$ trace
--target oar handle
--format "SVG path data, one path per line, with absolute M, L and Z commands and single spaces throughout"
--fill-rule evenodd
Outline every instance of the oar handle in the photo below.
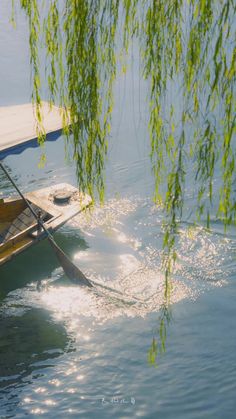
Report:
M 48 236 L 49 236 L 52 241 L 54 241 L 52 236 L 39 217 L 29 202 L 21 192 L 3 165 L 0 160 L 0 166 L 3 171 L 7 177 L 13 185 L 25 203 L 40 225 Z

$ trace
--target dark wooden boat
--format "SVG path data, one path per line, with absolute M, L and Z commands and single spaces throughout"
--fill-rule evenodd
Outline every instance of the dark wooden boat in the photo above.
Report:
M 22 199 L 20 198 L 6 198 L 0 200 L 0 265 L 5 263 L 15 256 L 41 240 L 47 237 L 44 231 Z M 91 197 L 82 193 L 76 188 L 68 184 L 63 183 L 24 194 L 26 198 L 34 209 L 38 216 L 51 234 L 73 217 L 82 211 L 91 204 Z

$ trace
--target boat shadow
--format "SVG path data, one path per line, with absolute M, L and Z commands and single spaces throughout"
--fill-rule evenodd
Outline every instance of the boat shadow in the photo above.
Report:
M 25 251 L 2 266 L 0 268 L 0 301 L 11 291 L 24 286 L 28 283 L 40 281 L 51 276 L 51 274 L 59 265 L 58 261 L 48 241 L 45 239 Z M 69 234 L 65 234 L 62 229 L 61 231 L 54 234 L 54 238 L 56 242 L 63 250 L 67 254 L 69 258 L 73 259 L 73 254 L 79 250 L 82 251 L 86 250 L 88 246 L 85 240 L 77 234 L 73 234 L 69 230 Z

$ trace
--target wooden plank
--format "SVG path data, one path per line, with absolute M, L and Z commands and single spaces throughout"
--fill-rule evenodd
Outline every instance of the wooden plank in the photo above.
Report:
M 42 209 L 43 210 L 47 212 L 54 217 L 59 216 L 61 213 L 60 207 L 56 206 L 50 201 L 49 194 L 45 192 L 44 192 L 46 188 L 41 190 L 32 192 L 25 194 L 25 197 L 32 203 L 36 205 Z
M 0 151 L 22 144 L 37 137 L 36 128 L 33 106 L 31 103 L 13 106 L 0 107 Z M 61 112 L 59 107 L 53 105 L 51 110 L 47 102 L 42 102 L 43 125 L 47 134 L 62 129 L 62 124 L 60 112 Z
M 10 222 L 5 222 L 1 223 L 0 221 L 0 244 L 2 239 L 2 234 L 8 229 L 11 224 Z
M 28 234 L 31 231 L 36 227 L 37 227 L 37 222 L 36 222 L 30 226 L 23 231 L 18 233 L 9 239 L 7 241 L 0 244 L 0 256 L 1 256 L 5 249 L 11 248 L 13 249 L 15 245 L 19 246 L 20 245 L 19 243 L 23 242 L 24 239 Z
M 36 244 L 40 241 L 46 238 L 46 234 L 43 230 L 39 235 L 33 236 L 35 235 L 30 234 L 34 229 L 34 227 L 36 232 L 37 230 L 37 224 L 35 224 L 31 227 L 30 227 L 25 231 L 16 236 L 7 242 L 1 245 L 0 246 L 0 265 L 2 265 L 7 262 L 14 256 L 15 256 L 23 251 Z M 48 231 L 52 234 L 53 233 L 50 227 L 51 226 L 47 226 Z M 46 222 L 45 225 L 47 224 Z
M 48 221 L 48 225 L 50 226 L 53 231 L 55 231 L 60 227 L 65 224 L 68 220 L 72 218 L 78 214 L 91 204 L 91 199 L 87 199 L 89 200 L 84 200 L 82 204 L 80 203 L 75 204 L 66 212 L 56 219 L 54 219 L 54 218 Z
M 34 243 L 33 239 L 29 237 L 25 237 L 25 238 L 21 240 L 22 241 L 16 243 L 12 246 L 11 247 L 6 249 L 2 252 L 0 254 L 0 265 L 4 264 L 5 263 L 10 260 L 13 256 L 15 256 L 34 244 Z M 34 242 L 37 243 L 37 241 Z
M 77 188 L 69 184 L 65 183 L 60 183 L 62 184 L 55 185 L 35 191 L 25 194 L 26 198 L 31 202 L 36 205 L 37 205 L 47 212 L 55 217 L 60 215 L 64 216 L 68 219 L 86 207 L 91 204 L 91 197 L 85 194 L 79 193 Z M 54 202 L 53 197 L 56 192 L 63 191 L 64 189 L 72 194 L 71 200 L 66 204 L 60 205 Z
M 0 202 L 0 223 L 10 222 L 14 220 L 25 208 L 26 206 L 22 199 L 4 199 L 3 202 Z
M 45 211 L 53 216 L 45 223 L 45 226 L 51 234 L 54 230 L 55 231 L 70 219 L 90 205 L 92 201 L 88 195 L 79 193 L 78 189 L 68 184 L 65 183 L 27 193 L 26 198 L 32 203 L 37 205 Z M 41 240 L 45 238 L 45 232 L 43 231 L 37 234 L 37 220 L 32 225 L 0 245 L 0 265 L 1 265 L 10 260 L 14 256 Z M 67 203 L 60 205 L 54 202 L 53 198 L 53 194 L 63 190 L 70 191 L 72 195 L 70 201 Z M 20 203 L 17 201 L 9 200 L 8 204 L 13 205 L 14 202 Z

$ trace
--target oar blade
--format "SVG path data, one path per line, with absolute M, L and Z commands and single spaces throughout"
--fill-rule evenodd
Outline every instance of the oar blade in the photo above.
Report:
M 62 250 L 54 241 L 51 237 L 48 237 L 50 243 L 53 248 L 60 263 L 65 273 L 70 280 L 78 284 L 90 287 L 94 287 L 91 283 L 75 264 L 72 263 L 72 262 Z
M 32 213 L 39 224 L 46 234 L 50 243 L 53 248 L 60 263 L 66 275 L 73 281 L 82 285 L 85 285 L 89 287 L 93 286 L 91 283 L 79 269 L 76 265 L 74 265 L 66 255 L 59 247 L 54 240 L 44 223 L 36 213 L 30 203 L 25 197 L 19 189 L 0 161 L 0 167 L 11 182 L 25 203 Z

